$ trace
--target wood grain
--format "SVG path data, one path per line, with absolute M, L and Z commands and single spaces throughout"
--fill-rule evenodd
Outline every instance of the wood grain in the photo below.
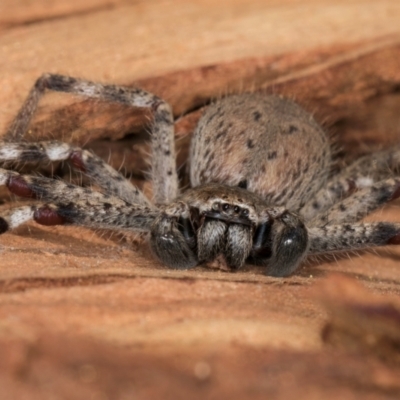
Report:
M 234 274 L 204 266 L 186 272 L 167 270 L 156 262 L 140 239 L 64 226 L 50 228 L 29 224 L 1 237 L 0 292 L 0 385 L 3 399 L 90 398 L 113 399 L 138 398 L 254 398 L 395 399 L 400 395 L 397 341 L 387 341 L 389 333 L 398 340 L 397 312 L 387 315 L 388 301 L 400 295 L 400 249 L 380 250 L 375 253 L 308 261 L 295 276 L 285 279 L 266 278 L 258 268 L 249 268 Z M 4 0 L 0 6 L 0 132 L 4 132 L 36 78 L 44 72 L 61 73 L 104 82 L 141 86 L 167 99 L 174 106 L 180 165 L 185 162 L 191 132 L 203 108 L 214 98 L 230 93 L 257 89 L 293 97 L 316 115 L 342 146 L 343 162 L 367 151 L 397 143 L 400 136 L 400 24 L 400 2 L 387 0 L 321 1 L 302 0 L 134 1 L 105 0 L 81 2 Z M 80 143 L 93 140 L 89 145 L 106 159 L 112 150 L 111 161 L 119 168 L 121 160 L 149 194 L 152 190 L 141 174 L 146 168 L 146 121 L 141 112 L 49 93 L 41 103 L 40 112 L 31 127 L 29 138 L 50 137 Z M 353 346 L 348 334 L 370 335 L 372 330 L 352 329 L 352 319 L 361 317 L 365 327 L 376 326 L 386 335 L 369 337 L 360 343 L 378 343 L 378 346 Z M 397 203 L 372 216 L 368 219 L 400 221 Z M 2 209 L 11 207 L 10 196 L 4 192 Z M 330 276 L 333 272 L 347 276 L 344 282 Z M 367 314 L 373 305 L 383 314 Z M 349 287 L 346 298 L 341 297 L 342 286 Z

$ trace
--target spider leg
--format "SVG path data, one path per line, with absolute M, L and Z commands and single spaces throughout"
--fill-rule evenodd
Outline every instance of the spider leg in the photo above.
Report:
M 325 186 L 318 191 L 314 197 L 301 208 L 300 213 L 306 220 L 310 220 L 318 214 L 322 213 L 327 210 L 333 205 L 344 198 L 352 194 L 355 190 L 370 187 L 378 182 L 393 176 L 399 175 L 400 171 L 400 148 L 399 146 L 376 153 L 370 154 L 360 158 L 345 168 L 338 174 L 333 177 Z
M 343 223 L 355 222 L 360 220 L 378 208 L 391 201 L 397 199 L 400 195 L 400 178 L 393 178 L 381 181 L 358 191 L 334 205 L 324 213 L 313 218 L 308 224 L 310 226 L 322 226 Z
M 320 228 L 315 227 L 309 228 L 309 254 L 318 254 L 339 251 L 343 251 L 363 249 L 371 247 L 390 245 L 396 245 L 400 244 L 400 223 L 378 222 L 376 223 L 360 223 L 336 225 L 331 225 Z
M 41 224 L 48 225 L 71 224 L 95 228 L 136 231 L 150 231 L 152 223 L 159 213 L 157 209 L 141 204 L 130 204 L 119 198 L 108 194 L 104 194 L 57 180 L 27 175 L 21 175 L 16 172 L 0 169 L 0 185 L 5 185 L 13 193 L 19 196 L 35 199 L 49 204 L 26 206 L 12 209 L 0 217 L 0 234 L 31 219 Z
M 29 221 L 34 220 L 40 224 L 50 226 L 63 224 L 67 221 L 57 214 L 57 207 L 50 204 L 42 205 L 44 204 L 33 204 L 20 207 L 16 207 L 6 211 L 0 217 L 0 235 L 19 226 Z
M 125 104 L 135 107 L 144 108 L 150 108 L 154 114 L 154 120 L 152 130 L 152 177 L 154 185 L 154 199 L 156 203 L 168 203 L 178 195 L 178 181 L 175 156 L 173 115 L 170 105 L 156 96 L 138 88 L 125 88 L 112 85 L 105 85 L 75 78 L 53 74 L 45 74 L 37 80 L 16 117 L 10 126 L 5 136 L 5 140 L 9 142 L 20 142 L 28 128 L 30 122 L 37 109 L 38 104 L 46 89 L 61 92 L 66 92 L 91 98 L 97 98 L 108 101 Z
M 149 205 L 150 203 L 141 191 L 133 185 L 123 176 L 99 157 L 88 151 L 73 147 L 69 144 L 56 141 L 47 141 L 43 142 L 30 143 L 22 142 L 17 143 L 7 142 L 0 142 L 0 163 L 15 162 L 42 162 L 69 161 L 73 167 L 83 172 L 100 187 L 104 189 L 109 194 L 114 195 L 132 204 L 144 204 Z
M 0 216 L 0 234 L 1 234 L 7 231 L 15 228 L 22 224 L 34 219 L 34 215 L 37 205 L 27 205 L 29 206 L 17 207 L 7 211 Z

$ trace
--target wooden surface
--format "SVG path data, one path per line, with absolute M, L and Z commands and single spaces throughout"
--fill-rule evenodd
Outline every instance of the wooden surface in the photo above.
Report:
M 352 399 L 398 398 L 400 394 L 400 262 L 400 250 L 394 247 L 369 254 L 308 261 L 296 275 L 286 279 L 266 278 L 259 269 L 246 269 L 235 274 L 204 267 L 182 272 L 167 270 L 152 259 L 148 249 L 135 239 L 69 227 L 45 227 L 29 224 L 1 237 L 0 285 L 0 385 L 3 399 L 53 399 L 207 398 Z M 181 164 L 185 160 L 191 131 L 203 107 L 212 99 L 228 93 L 252 90 L 280 93 L 295 99 L 316 115 L 342 147 L 340 163 L 366 152 L 398 142 L 400 135 L 400 5 L 399 1 L 241 1 L 100 1 L 76 2 L 3 0 L 0 5 L 0 129 L 3 133 L 37 77 L 44 72 L 57 72 L 99 81 L 130 85 L 137 84 L 168 99 L 175 109 L 177 133 Z M 126 170 L 134 174 L 138 184 L 151 194 L 151 185 L 143 181 L 146 121 L 140 113 L 60 95 L 49 95 L 42 101 L 40 111 L 31 128 L 30 138 L 44 136 L 87 144 L 108 158 L 118 167 L 123 156 Z M 400 221 L 398 202 L 373 215 L 369 219 Z M 10 196 L 3 192 L 4 208 L 9 207 Z

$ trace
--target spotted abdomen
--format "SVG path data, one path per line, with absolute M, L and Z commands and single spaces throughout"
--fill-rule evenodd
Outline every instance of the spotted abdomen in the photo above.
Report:
M 323 186 L 329 173 L 331 158 L 329 142 L 323 130 L 315 121 L 312 116 L 292 101 L 275 96 L 267 96 L 259 94 L 243 94 L 225 98 L 210 106 L 200 120 L 193 137 L 191 147 L 190 177 L 192 186 L 213 182 L 245 188 L 260 195 L 270 204 L 283 205 L 292 210 L 297 210 Z

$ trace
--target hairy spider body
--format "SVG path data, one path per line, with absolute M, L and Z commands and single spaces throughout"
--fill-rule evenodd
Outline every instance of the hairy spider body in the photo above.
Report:
M 306 255 L 366 248 L 400 243 L 400 224 L 387 222 L 363 223 L 359 221 L 375 209 L 400 196 L 400 180 L 397 176 L 400 164 L 400 148 L 395 148 L 362 158 L 331 177 L 331 152 L 327 136 L 310 115 L 292 101 L 275 96 L 246 94 L 227 97 L 209 106 L 199 122 L 192 139 L 189 164 L 192 188 L 180 194 L 175 163 L 173 119 L 170 106 L 161 99 L 145 91 L 100 84 L 64 76 L 48 74 L 39 78 L 0 145 L 0 162 L 69 161 L 73 167 L 85 173 L 101 190 L 95 191 L 57 180 L 29 175 L 23 176 L 14 171 L 0 170 L 0 184 L 6 185 L 13 194 L 38 200 L 35 204 L 12 209 L 0 217 L 0 234 L 32 219 L 43 225 L 72 224 L 88 227 L 127 231 L 147 232 L 152 251 L 159 260 L 170 268 L 187 269 L 222 256 L 230 268 L 236 271 L 246 263 L 264 265 L 268 275 L 287 276 L 294 272 Z M 28 143 L 21 141 L 36 110 L 39 99 L 46 89 L 73 93 L 92 98 L 99 98 L 136 107 L 150 108 L 154 114 L 152 133 L 152 177 L 154 189 L 154 205 L 126 179 L 93 153 L 59 142 Z
M 190 157 L 191 183 L 193 187 L 206 183 L 215 182 L 231 186 L 239 186 L 259 195 L 271 205 L 283 206 L 291 210 L 297 210 L 309 200 L 326 183 L 331 165 L 330 146 L 325 133 L 312 117 L 298 105 L 283 98 L 258 94 L 243 94 L 225 98 L 211 105 L 200 120 L 193 136 Z

